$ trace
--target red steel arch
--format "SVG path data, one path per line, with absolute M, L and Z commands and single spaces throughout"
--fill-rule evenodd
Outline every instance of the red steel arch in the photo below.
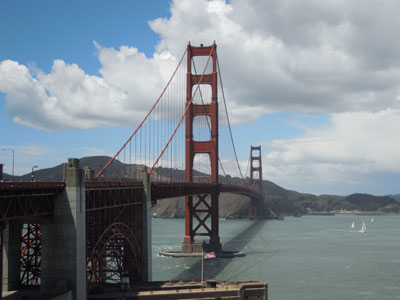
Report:
M 116 222 L 109 225 L 100 236 L 97 242 L 90 253 L 87 257 L 88 292 L 90 291 L 92 283 L 97 282 L 121 282 L 123 272 L 128 272 L 131 282 L 141 278 L 141 270 L 140 259 L 141 255 L 140 250 L 140 246 L 133 231 L 125 224 L 121 222 Z M 134 264 L 132 264 L 132 258 L 134 258 Z
M 144 197 L 144 188 L 141 182 L 122 181 L 116 182 L 86 181 L 85 185 L 86 201 L 86 226 L 87 290 L 88 294 L 96 292 L 96 287 L 104 284 L 121 282 L 121 279 L 124 272 L 128 274 L 131 284 L 142 281 L 144 266 L 142 247 L 143 242 L 142 223 L 143 204 L 146 200 Z

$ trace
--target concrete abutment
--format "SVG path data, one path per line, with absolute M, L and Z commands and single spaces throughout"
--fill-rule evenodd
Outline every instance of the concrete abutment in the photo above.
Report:
M 80 168 L 79 159 L 68 159 L 68 163 L 63 164 L 63 174 L 65 187 L 60 194 L 52 198 L 53 211 L 51 215 L 22 218 L 18 216 L 15 220 L 7 220 L 0 222 L 1 230 L 1 254 L 2 260 L 0 274 L 2 274 L 2 282 L 1 286 L 6 295 L 26 294 L 26 298 L 39 296 L 43 299 L 59 297 L 77 300 L 87 298 L 87 270 L 86 201 L 87 193 L 84 182 L 93 180 L 93 172 L 89 167 Z M 140 222 L 138 236 L 140 238 L 139 249 L 141 265 L 141 281 L 152 281 L 152 262 L 151 257 L 152 253 L 151 230 L 151 180 L 146 168 L 141 173 L 144 189 L 144 200 L 135 199 L 140 205 L 141 210 L 136 212 L 140 215 Z M 40 272 L 39 287 L 21 289 L 21 251 L 22 235 L 25 229 L 22 225 L 27 224 L 40 224 Z M 131 218 L 135 218 L 134 213 Z
M 152 281 L 152 237 L 151 233 L 152 229 L 151 224 L 152 226 L 151 195 L 151 176 L 148 172 L 147 168 L 145 166 L 139 173 L 139 178 L 143 183 L 145 191 L 145 201 L 143 202 L 142 213 L 142 242 L 141 246 L 142 250 L 142 260 L 144 265 L 142 279 L 145 281 Z
M 2 253 L 3 251 L 2 266 L 2 291 L 11 291 L 19 288 L 20 276 L 20 269 L 16 266 L 20 266 L 21 238 L 22 223 L 15 221 L 9 221 L 5 223 L 5 227 L 3 231 L 3 246 Z
M 42 235 L 41 281 L 41 293 L 45 295 L 57 295 L 72 290 L 72 299 L 86 299 L 86 224 L 84 172 L 79 168 L 79 159 L 70 159 L 63 166 L 64 178 L 66 185 L 65 191 L 54 200 L 54 215 L 41 223 Z

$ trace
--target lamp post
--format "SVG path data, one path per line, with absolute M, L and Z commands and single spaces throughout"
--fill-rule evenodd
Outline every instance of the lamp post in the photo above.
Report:
M 10 148 L 3 148 L 0 150 L 7 150 L 11 151 L 13 155 L 12 162 L 12 174 L 14 180 L 14 164 L 15 150 Z
M 32 167 L 31 180 L 33 183 L 34 181 L 34 174 L 33 171 L 34 173 L 34 168 L 38 168 L 39 167 L 35 165 L 35 166 Z

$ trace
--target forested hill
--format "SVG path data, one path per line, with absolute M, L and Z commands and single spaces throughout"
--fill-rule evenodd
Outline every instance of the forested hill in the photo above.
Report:
M 367 212 L 390 213 L 400 213 L 400 203 L 393 198 L 388 196 L 377 196 L 366 194 L 357 193 L 344 197 L 345 196 L 329 195 L 322 195 L 318 196 L 307 194 L 298 193 L 293 191 L 282 191 L 282 195 L 266 195 L 266 205 L 278 214 L 305 214 L 327 212 Z
M 358 207 L 363 211 L 378 211 L 387 212 L 396 210 L 396 208 L 398 212 L 399 203 L 394 199 L 388 196 L 375 196 L 367 194 L 361 194 L 357 193 L 346 197 L 343 202 L 344 208 L 349 210 L 353 209 L 357 209 Z

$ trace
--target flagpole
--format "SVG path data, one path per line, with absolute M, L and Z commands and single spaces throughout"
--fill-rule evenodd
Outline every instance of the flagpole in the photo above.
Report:
M 201 272 L 201 285 L 203 285 L 203 268 L 204 254 L 204 249 L 202 249 L 202 257 Z

